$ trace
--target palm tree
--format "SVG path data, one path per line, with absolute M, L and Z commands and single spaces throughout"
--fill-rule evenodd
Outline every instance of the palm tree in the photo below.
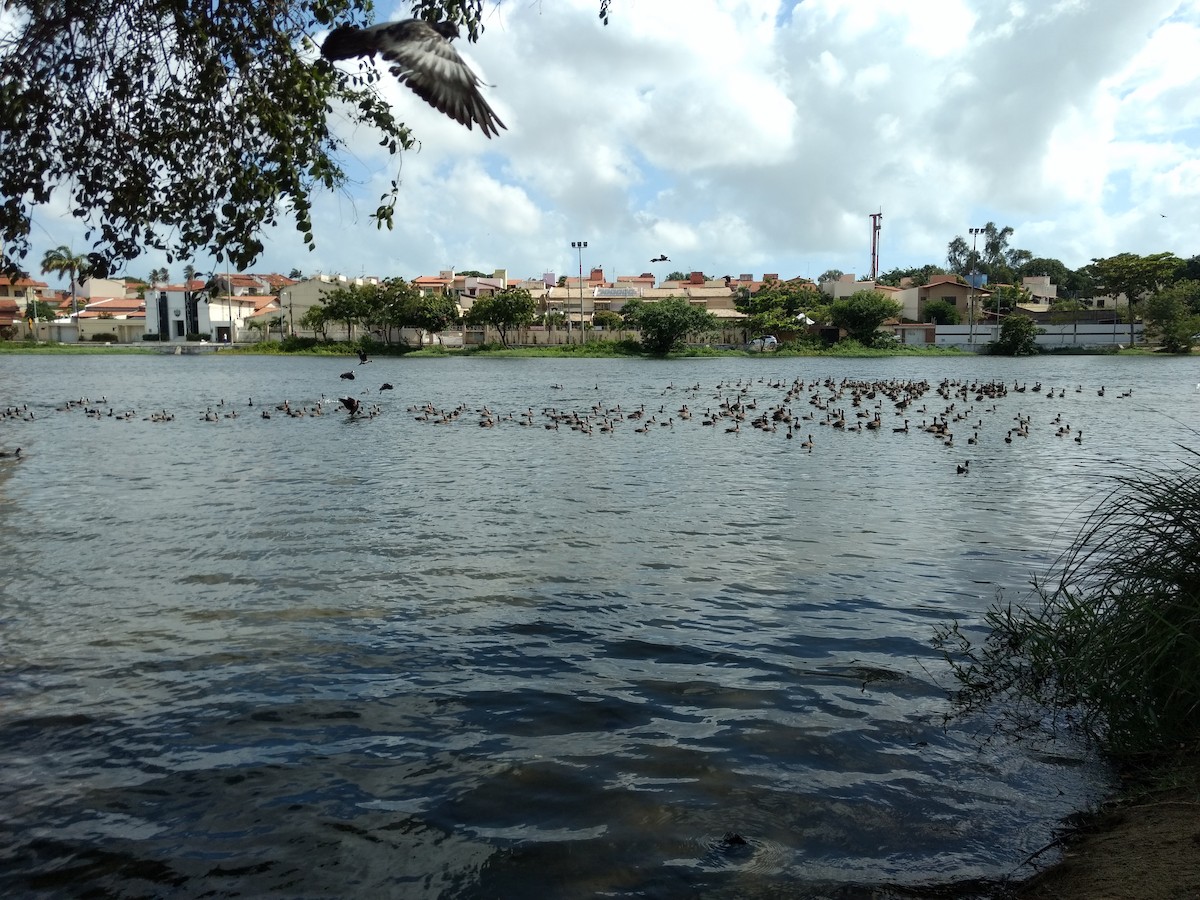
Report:
M 55 273 L 59 275 L 69 275 L 71 280 L 72 306 L 72 318 L 77 324 L 77 282 L 78 276 L 87 274 L 88 268 L 88 258 L 82 254 L 77 255 L 65 244 L 51 250 L 46 251 L 43 257 L 41 268 L 42 274 Z

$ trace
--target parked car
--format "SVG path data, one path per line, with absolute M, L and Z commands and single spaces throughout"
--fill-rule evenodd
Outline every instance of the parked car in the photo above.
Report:
M 762 352 L 777 349 L 778 342 L 775 336 L 771 335 L 764 335 L 754 339 L 749 342 L 748 349 L 753 351 Z

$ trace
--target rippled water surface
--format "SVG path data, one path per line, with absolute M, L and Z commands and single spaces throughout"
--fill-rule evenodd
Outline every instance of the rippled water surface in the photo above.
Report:
M 5 895 L 378 897 L 877 896 L 889 886 L 941 884 L 1026 873 L 1021 861 L 1049 841 L 1055 821 L 1104 791 L 1104 775 L 1079 748 L 980 746 L 977 721 L 943 727 L 945 672 L 929 641 L 935 624 L 976 620 L 1000 589 L 1015 599 L 1065 545 L 1111 475 L 1130 463 L 1169 463 L 1200 413 L 1199 368 L 1187 359 L 716 360 L 710 361 L 376 360 L 339 380 L 354 360 L 146 356 L 0 356 L 0 403 L 33 411 L 0 422 L 0 447 L 23 447 L 23 460 L 0 462 L 0 880 Z M 911 433 L 886 400 L 879 431 L 849 432 L 802 420 L 795 440 L 749 427 L 798 378 L 810 386 L 790 404 L 795 416 L 811 413 L 812 381 L 978 379 L 1030 386 L 991 403 L 927 395 L 907 410 Z M 543 410 L 616 409 L 613 433 L 550 429 Z M 350 390 L 380 413 L 355 420 L 328 404 L 324 415 L 291 418 L 273 407 L 303 408 Z M 700 422 L 721 399 L 756 405 L 736 434 Z M 916 428 L 952 402 L 962 414 L 951 449 Z M 463 413 L 449 422 L 417 421 L 423 404 Z M 1018 414 L 1031 417 L 1030 437 L 1003 441 Z M 494 428 L 477 427 L 483 406 L 504 417 Z M 858 422 L 848 393 L 830 404 Z M 99 418 L 62 405 L 86 397 Z M 1056 438 L 1056 415 L 1074 430 Z

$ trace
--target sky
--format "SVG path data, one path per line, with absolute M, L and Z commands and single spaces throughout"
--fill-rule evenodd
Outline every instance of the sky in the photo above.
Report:
M 609 25 L 598 20 L 599 0 L 506 0 L 487 8 L 480 42 L 455 45 L 485 83 L 484 95 L 508 128 L 491 141 L 443 116 L 388 77 L 382 91 L 419 140 L 419 149 L 388 158 L 373 133 L 334 119 L 350 146 L 347 166 L 353 180 L 342 192 L 317 194 L 314 210 L 316 249 L 310 253 L 288 221 L 266 234 L 266 252 L 249 271 L 410 278 L 446 269 L 507 270 L 511 279 L 603 268 L 607 277 L 676 271 L 816 278 L 831 268 L 862 276 L 870 271 L 872 213 L 882 213 L 879 270 L 945 263 L 948 242 L 990 222 L 1015 229 L 1009 244 L 1075 267 L 1118 252 L 1200 254 L 1200 2 L 1168 0 L 656 0 L 613 0 Z M 87 250 L 80 226 L 52 204 L 36 215 L 31 262 L 59 243 Z M 378 230 L 368 216 L 397 177 L 402 185 L 394 230 Z M 164 264 L 180 279 L 184 262 L 150 254 L 130 263 L 126 274 L 143 277 Z M 376 0 L 378 20 L 409 16 L 408 4 Z M 221 268 L 212 259 L 192 261 L 202 273 Z

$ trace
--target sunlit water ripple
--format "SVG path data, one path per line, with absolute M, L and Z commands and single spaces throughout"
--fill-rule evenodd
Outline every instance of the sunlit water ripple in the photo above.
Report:
M 1017 598 L 1065 545 L 1112 475 L 1131 463 L 1167 463 L 1195 444 L 1198 368 L 1191 360 L 1063 359 L 596 361 L 377 360 L 357 369 L 356 392 L 394 382 L 375 419 L 260 417 L 260 408 L 338 396 L 346 360 L 147 356 L 131 358 L 0 356 L 0 403 L 32 407 L 35 419 L 0 421 L 0 446 L 25 448 L 22 462 L 0 464 L 0 552 L 9 564 L 0 592 L 0 892 L 44 896 L 771 896 L 876 897 L 891 887 L 1028 874 L 1022 860 L 1049 841 L 1055 821 L 1105 791 L 1105 774 L 1080 748 L 1059 744 L 1053 754 L 976 740 L 982 722 L 942 723 L 947 675 L 929 640 L 936 624 L 975 621 L 1000 591 Z M 995 379 L 1066 389 L 1063 399 L 1012 392 L 991 412 L 967 400 L 984 424 L 974 445 L 964 421 L 950 450 L 923 434 L 896 435 L 890 403 L 880 432 L 843 433 L 811 423 L 816 449 L 744 426 L 740 435 L 698 423 L 720 384 L 739 381 L 765 409 L 796 379 Z M 685 401 L 697 416 L 639 434 L 625 421 L 610 435 L 544 430 L 541 409 L 620 405 L 666 418 Z M 533 409 L 536 425 L 477 428 L 477 407 L 505 414 Z M 418 423 L 408 406 L 468 407 L 454 425 Z M 102 409 L 138 411 L 128 422 L 55 408 L 83 396 Z M 1017 413 L 1033 417 L 1030 438 L 1002 442 Z M 1053 436 L 1057 414 L 1085 433 L 1082 444 Z M 143 419 L 160 408 L 176 414 L 167 424 Z M 207 406 L 239 418 L 201 421 Z

